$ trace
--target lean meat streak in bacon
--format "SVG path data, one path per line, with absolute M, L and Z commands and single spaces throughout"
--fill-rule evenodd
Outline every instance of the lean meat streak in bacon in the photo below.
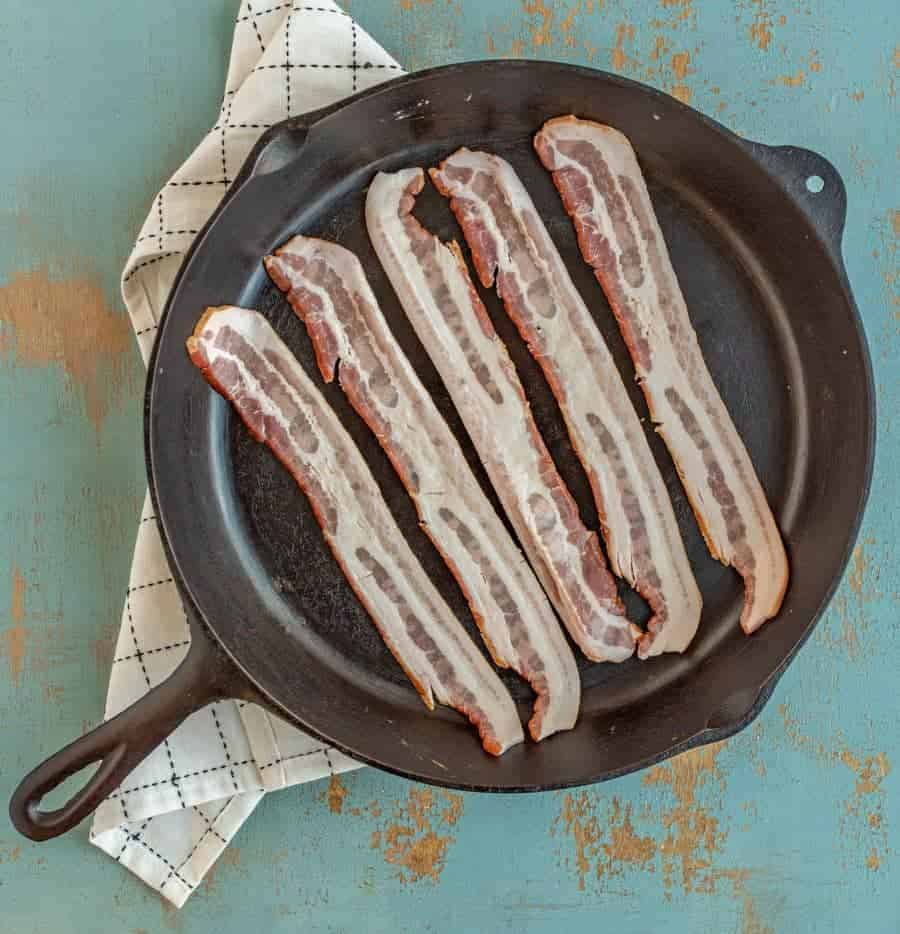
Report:
M 393 174 L 379 173 L 370 185 L 366 203 L 367 228 L 376 250 L 407 315 L 448 390 L 502 504 L 535 571 L 576 643 L 588 657 L 600 661 L 622 661 L 634 652 L 634 637 L 626 622 L 613 577 L 607 569 L 595 534 L 585 529 L 571 495 L 561 479 L 538 430 L 515 369 L 474 288 L 456 244 L 446 245 L 426 230 L 410 212 L 424 183 L 424 171 L 415 167 Z
M 485 750 L 497 756 L 524 739 L 514 702 L 496 674 L 435 589 L 398 528 L 367 465 L 344 428 L 292 354 L 263 317 L 255 311 L 229 306 L 207 309 L 187 342 L 190 358 L 211 385 L 232 404 L 254 438 L 268 445 L 306 494 L 335 558 L 390 649 L 430 709 L 436 701 L 459 710 L 477 727 Z
M 438 548 L 467 598 L 485 642 L 498 665 L 512 668 L 531 684 L 537 695 L 530 731 L 535 740 L 574 726 L 580 702 L 580 681 L 575 660 L 544 592 L 472 473 L 459 444 L 391 332 L 356 256 L 339 245 L 307 237 L 295 237 L 264 261 L 269 272 L 307 326 L 324 379 L 331 382 L 337 369 L 339 382 L 352 405 L 376 435 L 415 504 L 424 530 Z
M 628 581 L 647 601 L 653 614 L 638 645 L 641 657 L 672 651 L 683 651 L 694 637 L 703 605 L 682 541 L 669 497 L 640 423 L 605 342 L 576 288 L 526 189 L 510 165 L 495 155 L 460 149 L 430 173 L 436 185 L 447 196 L 469 244 L 479 277 L 486 288 L 495 282 L 506 309 L 544 373 L 562 411 L 573 444 L 590 480 L 613 570 Z
M 740 625 L 750 634 L 779 611 L 788 580 L 788 564 L 782 539 L 749 457 L 709 374 L 634 151 L 626 137 L 613 128 L 568 116 L 549 121 L 535 137 L 535 147 L 543 163 L 551 173 L 576 230 L 584 260 L 593 268 L 617 319 L 658 430 L 668 446 L 712 555 L 723 563 L 734 567 L 744 579 L 745 598 Z

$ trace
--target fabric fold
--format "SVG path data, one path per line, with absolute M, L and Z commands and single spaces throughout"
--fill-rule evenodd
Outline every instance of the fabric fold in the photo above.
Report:
M 261 133 L 279 121 L 322 107 L 403 73 L 399 65 L 332 0 L 264 5 L 243 0 L 236 19 L 225 92 L 216 124 L 154 199 L 122 275 L 122 292 L 144 362 L 148 361 L 166 300 L 187 248 L 219 203 Z M 195 712 L 100 805 L 94 817 L 90 840 L 177 906 L 182 905 L 266 792 L 359 768 L 359 764 L 253 704 L 228 699 Z M 165 556 L 149 496 L 145 497 L 107 695 L 105 718 L 114 716 L 169 676 L 185 655 L 191 641 L 184 610 Z

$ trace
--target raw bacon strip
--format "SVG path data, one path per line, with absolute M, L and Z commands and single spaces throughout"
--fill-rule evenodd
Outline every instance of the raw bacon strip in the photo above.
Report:
M 371 239 L 405 311 L 444 382 L 531 563 L 577 644 L 593 660 L 621 661 L 633 654 L 634 638 L 616 594 L 615 582 L 606 568 L 596 535 L 584 527 L 573 499 L 561 479 L 536 426 L 517 373 L 474 288 L 456 243 L 447 246 L 422 227 L 412 214 L 415 198 L 424 185 L 424 171 L 415 168 L 389 175 L 381 173 L 370 184 L 366 205 L 367 224 Z
M 463 590 L 488 647 L 498 666 L 511 667 L 530 683 L 538 696 L 529 729 L 535 741 L 575 725 L 580 703 L 580 681 L 575 660 L 543 591 L 474 477 L 458 443 L 390 331 L 355 255 L 334 243 L 297 236 L 264 261 L 269 272 L 308 328 L 324 379 L 330 382 L 340 361 L 338 379 L 351 404 L 372 429 L 393 464 L 415 504 L 424 530 L 436 545 Z
M 190 358 L 211 385 L 231 402 L 254 438 L 267 444 L 307 495 L 327 541 L 353 589 L 375 623 L 387 645 L 430 709 L 436 700 L 460 711 L 477 727 L 485 750 L 497 756 L 524 738 L 512 698 L 431 583 L 398 528 L 362 456 L 313 383 L 264 318 L 255 311 L 225 306 L 206 310 L 187 342 Z
M 750 634 L 779 611 L 788 581 L 788 564 L 781 536 L 748 455 L 709 374 L 635 154 L 627 138 L 610 127 L 569 116 L 550 120 L 535 137 L 535 149 L 552 176 L 576 229 L 581 251 L 606 293 L 632 357 L 643 392 L 680 475 L 712 556 L 736 569 L 745 581 L 745 600 L 740 625 Z
M 685 552 L 669 497 L 641 426 L 605 342 L 574 285 L 527 192 L 511 166 L 497 156 L 461 149 L 430 172 L 438 188 L 447 196 L 465 234 L 483 285 L 490 286 L 495 280 L 506 309 L 544 373 L 558 401 L 573 444 L 589 477 L 614 572 L 627 579 L 647 601 L 653 614 L 639 642 L 639 655 L 645 657 L 667 651 L 684 651 L 698 627 L 702 601 Z

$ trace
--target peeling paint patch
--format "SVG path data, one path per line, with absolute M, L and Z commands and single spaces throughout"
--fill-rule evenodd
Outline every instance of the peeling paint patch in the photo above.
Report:
M 743 899 L 743 907 L 741 923 L 741 934 L 775 934 L 774 929 L 763 921 L 757 911 L 754 901 L 751 896 L 745 895 Z
M 793 88 L 802 86 L 806 77 L 806 74 L 802 69 L 797 71 L 795 75 L 782 75 L 777 78 L 777 81 L 784 86 Z
M 684 103 L 689 103 L 692 96 L 692 92 L 685 82 L 688 75 L 694 72 L 694 69 L 690 67 L 691 57 L 690 53 L 686 52 L 674 53 L 671 59 L 671 70 L 676 80 L 676 82 L 671 89 L 673 96 Z
M 843 843 L 852 845 L 857 853 L 861 851 L 875 852 L 880 864 L 884 856 L 890 852 L 883 808 L 886 792 L 882 784 L 892 771 L 888 756 L 883 751 L 872 754 L 866 754 L 854 751 L 839 737 L 828 743 L 813 739 L 802 732 L 796 720 L 792 718 L 785 704 L 778 708 L 784 720 L 786 737 L 794 747 L 814 756 L 819 762 L 833 767 L 842 766 L 856 778 L 853 790 L 843 803 L 839 814 L 840 838 Z
M 651 27 L 655 29 L 667 29 L 676 30 L 684 26 L 691 28 L 697 28 L 697 14 L 693 4 L 693 0 L 660 0 L 660 6 L 664 13 L 664 17 L 655 17 L 650 20 Z
M 87 416 L 98 432 L 108 411 L 125 393 L 125 380 L 136 375 L 126 352 L 132 347 L 131 329 L 127 316 L 110 309 L 100 286 L 93 277 L 86 275 L 54 279 L 46 266 L 15 274 L 0 289 L 0 323 L 3 335 L 0 351 L 6 357 L 12 357 L 17 365 L 30 367 L 61 366 L 71 386 L 83 399 Z
M 622 72 L 635 68 L 638 64 L 637 60 L 625 50 L 625 44 L 633 42 L 635 34 L 635 27 L 628 23 L 619 23 L 616 27 L 615 42 L 610 55 L 610 64 L 615 71 Z
M 590 870 L 591 861 L 596 854 L 601 834 L 596 814 L 598 800 L 595 792 L 583 791 L 576 794 L 567 793 L 563 795 L 561 812 L 555 822 L 555 826 L 559 826 L 564 834 L 571 837 L 574 853 L 574 861 L 578 877 L 578 889 L 584 892 L 586 885 L 586 878 Z
M 448 806 L 443 809 L 441 814 L 442 820 L 446 825 L 451 827 L 456 825 L 464 812 L 464 799 L 462 795 L 444 790 L 441 793 Z
M 762 51 L 768 51 L 772 41 L 774 24 L 770 8 L 766 0 L 752 0 L 753 20 L 749 28 L 749 35 L 753 44 Z
M 623 807 L 618 798 L 613 797 L 612 814 L 609 824 L 610 841 L 601 847 L 606 858 L 597 863 L 597 876 L 612 876 L 622 874 L 626 867 L 644 867 L 653 860 L 657 852 L 657 844 L 651 835 L 641 836 L 635 832 L 632 822 L 632 805 L 628 803 Z
M 880 569 L 870 555 L 876 540 L 868 536 L 855 546 L 846 580 L 846 588 L 839 593 L 834 602 L 834 610 L 840 623 L 839 633 L 835 636 L 832 625 L 823 626 L 819 639 L 827 646 L 844 650 L 850 660 L 854 661 L 872 651 L 868 631 L 871 626 L 869 605 L 878 597 L 876 583 L 880 575 Z
M 714 855 L 721 850 L 726 835 L 719 827 L 718 818 L 697 801 L 698 789 L 711 781 L 723 782 L 715 761 L 724 747 L 724 743 L 715 743 L 677 757 L 670 762 L 651 769 L 644 777 L 644 785 L 665 785 L 671 789 L 677 805 L 663 814 L 662 824 L 667 833 L 659 845 L 664 882 L 667 889 L 671 889 L 677 874 L 684 892 L 714 889 L 716 879 L 710 872 Z
M 456 838 L 441 831 L 456 825 L 463 811 L 463 796 L 441 791 L 441 801 L 437 800 L 432 788 L 412 786 L 405 802 L 397 801 L 391 819 L 371 833 L 370 848 L 381 851 L 384 861 L 397 868 L 397 878 L 403 883 L 416 883 L 426 881 L 437 883 L 444 868 L 448 851 Z
M 24 664 L 28 631 L 25 625 L 25 601 L 26 581 L 18 568 L 14 565 L 11 572 L 12 580 L 10 614 L 12 625 L 6 628 L 3 634 L 4 651 L 6 655 L 10 678 L 14 686 L 18 688 Z
M 657 879 L 665 899 L 672 899 L 677 888 L 685 894 L 716 894 L 723 887 L 734 898 L 744 896 L 751 869 L 720 864 L 728 831 L 714 811 L 720 810 L 725 781 L 716 761 L 725 744 L 719 743 L 686 753 L 645 773 L 643 787 L 667 790 L 669 794 L 649 792 L 642 796 L 644 807 L 615 796 L 609 800 L 593 790 L 562 794 L 560 809 L 549 830 L 566 844 L 560 852 L 562 864 L 575 874 L 579 890 L 585 890 L 592 878 L 602 889 L 609 889 L 610 880 L 639 873 Z
M 551 30 L 555 12 L 541 0 L 523 0 L 523 8 L 526 14 L 535 20 L 531 26 L 532 45 L 536 48 L 551 45 Z
M 343 809 L 344 801 L 348 794 L 348 790 L 341 780 L 339 774 L 333 774 L 330 779 L 327 794 L 328 807 L 332 814 L 341 814 Z

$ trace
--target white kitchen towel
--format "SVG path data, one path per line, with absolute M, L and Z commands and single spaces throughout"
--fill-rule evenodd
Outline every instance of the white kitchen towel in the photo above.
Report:
M 399 65 L 331 0 L 266 5 L 244 0 L 237 15 L 226 88 L 217 123 L 155 199 L 123 273 L 122 290 L 145 363 L 150 354 L 162 310 L 183 255 L 220 200 L 262 131 L 285 118 L 311 111 L 402 73 Z M 221 701 L 192 715 L 97 808 L 90 839 L 179 907 L 183 904 L 265 792 L 358 767 L 356 763 L 254 705 L 240 701 Z M 186 654 L 190 639 L 184 612 L 163 551 L 149 497 L 142 511 L 104 715 L 111 718 L 168 676 Z

